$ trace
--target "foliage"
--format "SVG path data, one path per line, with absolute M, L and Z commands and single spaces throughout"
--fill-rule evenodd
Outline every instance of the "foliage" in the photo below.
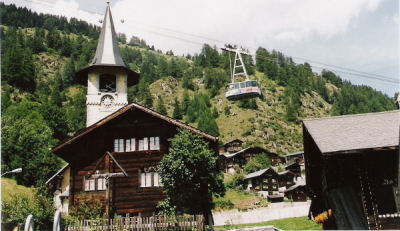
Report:
M 220 200 L 215 201 L 215 206 L 216 210 L 226 210 L 233 209 L 234 207 L 234 205 L 231 200 L 225 198 L 221 198 Z
M 177 97 L 175 97 L 174 104 L 173 114 L 173 118 L 181 120 L 182 118 L 181 105 L 180 107 L 179 101 Z
M 18 183 L 29 186 L 42 184 L 53 174 L 57 171 L 61 164 L 59 159 L 53 155 L 49 149 L 55 144 L 55 139 L 52 137 L 53 133 L 51 129 L 47 124 L 40 112 L 37 104 L 27 101 L 22 101 L 21 103 L 11 106 L 5 110 L 1 119 L 2 125 L 2 147 L 1 145 L 3 170 L 6 171 L 21 167 L 23 167 L 23 172 L 15 176 Z
M 165 104 L 162 98 L 163 97 L 159 97 L 159 98 L 157 106 L 156 111 L 163 115 L 167 115 L 167 110 L 165 106 Z
M 96 219 L 103 218 L 105 215 L 104 211 L 102 207 L 102 204 L 100 200 L 93 197 L 94 196 L 88 195 L 90 196 L 82 197 L 80 200 L 79 206 L 74 206 L 69 208 L 69 211 L 67 223 L 72 224 L 76 221 L 78 220 L 91 219 Z
M 264 169 L 271 167 L 271 161 L 267 154 L 265 153 L 262 153 L 258 154 L 249 161 L 244 168 L 245 172 L 248 173 L 249 173 Z
M 258 109 L 258 106 L 255 98 L 250 99 L 248 98 L 244 98 L 239 101 L 239 107 L 247 109 L 251 109 L 254 110 Z
M 34 189 L 32 194 L 13 193 L 7 198 L 2 200 L 2 210 L 3 214 L 2 221 L 4 223 L 10 223 L 15 226 L 20 224 L 23 225 L 28 215 L 34 215 L 35 227 L 36 230 L 50 230 L 52 226 L 52 222 L 53 216 L 55 211 L 53 206 L 51 197 L 47 197 L 41 194 L 40 194 L 38 190 Z
M 167 211 L 171 209 L 180 214 L 185 213 L 194 214 L 201 213 L 205 214 L 209 213 L 214 206 L 212 199 L 212 195 L 217 196 L 224 196 L 225 190 L 222 180 L 222 176 L 217 167 L 217 158 L 214 152 L 209 148 L 209 144 L 201 137 L 187 130 L 180 130 L 178 134 L 171 139 L 171 145 L 168 155 L 164 155 L 160 165 L 160 174 L 167 199 L 162 203 L 160 207 Z
M 242 190 L 246 189 L 247 183 L 247 181 L 245 179 L 245 175 L 242 173 L 235 173 L 226 183 L 226 187 L 231 189 L 235 189 Z

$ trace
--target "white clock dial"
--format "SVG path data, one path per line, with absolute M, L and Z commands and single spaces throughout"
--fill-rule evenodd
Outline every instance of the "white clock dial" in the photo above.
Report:
M 104 96 L 103 96 L 101 100 L 101 104 L 106 107 L 108 107 L 112 106 L 114 99 L 111 95 L 106 95 Z

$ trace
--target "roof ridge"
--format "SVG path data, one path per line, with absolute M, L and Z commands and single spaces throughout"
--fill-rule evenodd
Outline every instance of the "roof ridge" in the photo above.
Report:
M 307 121 L 319 120 L 332 119 L 347 117 L 354 117 L 367 116 L 373 114 L 381 114 L 392 113 L 396 113 L 400 112 L 400 110 L 396 109 L 398 110 L 385 111 L 379 112 L 371 112 L 365 113 L 351 114 L 335 116 L 330 116 L 318 118 L 310 118 L 301 120 L 304 122 Z

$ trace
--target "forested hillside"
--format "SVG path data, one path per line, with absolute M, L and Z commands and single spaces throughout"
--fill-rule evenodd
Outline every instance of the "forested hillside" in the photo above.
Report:
M 254 61 L 251 57 L 245 56 L 246 66 L 251 79 L 257 79 L 260 83 L 263 96 L 258 98 L 229 101 L 224 98 L 224 87 L 230 81 L 229 54 L 209 45 L 205 44 L 198 54 L 189 54 L 185 57 L 174 56 L 172 50 L 164 54 L 137 37 L 131 37 L 128 42 L 125 35 L 119 34 L 121 53 L 126 64 L 142 75 L 139 84 L 129 89 L 129 101 L 139 103 L 175 118 L 183 120 L 209 133 L 220 137 L 222 143 L 238 137 L 243 139 L 247 145 L 258 145 L 283 155 L 292 152 L 302 150 L 301 120 L 306 118 L 390 110 L 395 109 L 394 99 L 366 86 L 355 86 L 329 71 L 323 71 L 321 75 L 313 72 L 309 64 L 295 64 L 292 59 L 277 51 L 269 51 L 261 47 L 257 50 Z M 1 4 L 2 25 L 1 30 L 2 54 L 2 99 L 1 103 L 2 115 L 2 159 L 3 171 L 23 166 L 25 172 L 16 176 L 19 184 L 34 185 L 42 183 L 64 164 L 61 160 L 53 155 L 49 149 L 57 143 L 85 127 L 86 118 L 86 88 L 75 83 L 74 73 L 87 65 L 93 57 L 96 47 L 99 28 L 80 20 L 33 13 L 29 10 Z

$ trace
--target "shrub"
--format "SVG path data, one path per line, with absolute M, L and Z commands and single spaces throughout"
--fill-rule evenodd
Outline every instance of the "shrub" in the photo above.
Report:
M 245 189 L 246 187 L 246 183 L 247 183 L 245 179 L 245 175 L 242 173 L 237 173 L 233 175 L 231 179 L 227 181 L 226 186 L 227 187 L 233 189 Z
M 231 209 L 235 206 L 234 205 L 231 200 L 224 198 L 222 198 L 216 201 L 215 202 L 215 206 L 217 210 L 222 210 Z

